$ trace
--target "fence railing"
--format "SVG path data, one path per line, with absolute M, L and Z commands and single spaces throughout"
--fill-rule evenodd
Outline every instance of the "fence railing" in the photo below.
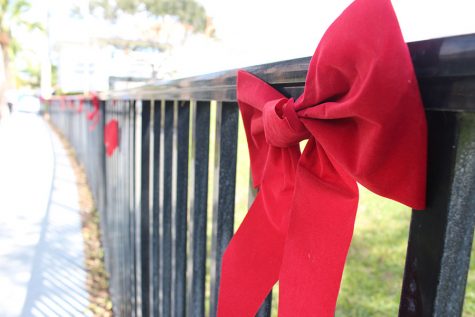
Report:
M 215 316 L 222 254 L 233 233 L 238 123 L 238 110 L 235 93 L 236 71 L 226 71 L 197 77 L 151 84 L 126 91 L 110 92 L 101 96 L 98 116 L 89 121 L 77 108 L 81 102 L 78 97 L 52 98 L 49 111 L 52 120 L 72 143 L 79 159 L 83 164 L 99 210 L 107 268 L 110 275 L 110 287 L 115 315 L 121 316 Z M 475 222 L 475 35 L 461 36 L 408 43 L 425 105 L 429 129 L 428 194 L 427 212 L 412 213 L 399 316 L 461 316 Z M 245 69 L 268 82 L 288 96 L 297 97 L 302 91 L 310 57 L 251 67 Z M 103 140 L 105 123 L 114 118 L 119 124 L 119 147 L 111 157 L 106 158 Z M 211 114 L 216 116 L 214 167 L 214 179 L 208 179 Z M 208 182 L 213 183 L 212 216 L 208 214 Z M 259 312 L 258 316 L 270 316 L 270 295 Z M 208 268 L 211 272 L 211 285 L 208 296 L 205 286 Z M 86 100 L 83 111 L 93 113 L 94 103 Z M 211 102 L 217 102 L 217 108 L 211 107 Z M 207 235 L 211 228 L 211 240 Z

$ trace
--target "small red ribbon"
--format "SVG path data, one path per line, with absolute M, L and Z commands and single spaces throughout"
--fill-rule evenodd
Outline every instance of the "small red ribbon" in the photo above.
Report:
M 82 113 L 84 105 L 84 98 L 83 96 L 79 96 L 78 98 L 79 104 L 77 110 L 78 113 Z
M 93 107 L 93 111 L 89 112 L 87 115 L 88 120 L 92 121 L 98 116 L 100 108 L 100 102 L 98 97 L 96 94 L 92 94 L 91 99 L 92 105 Z
M 66 98 L 65 96 L 61 96 L 60 99 L 60 109 L 64 111 L 66 108 Z
M 88 120 L 93 122 L 94 123 L 90 126 L 89 127 L 89 131 L 93 131 L 95 129 L 98 124 L 99 120 L 100 106 L 100 101 L 97 95 L 96 94 L 92 94 L 91 100 L 93 108 L 93 111 L 92 111 L 87 114 L 87 118 Z
M 42 96 L 38 97 L 40 98 L 40 101 L 42 105 L 46 106 L 50 106 L 50 99 L 47 99 Z
M 73 99 L 67 99 L 66 101 L 69 109 L 74 109 L 75 105 L 75 103 Z
M 355 0 L 330 27 L 321 41 L 310 63 L 303 94 L 294 102 L 257 77 L 242 71 L 238 72 L 237 95 L 247 137 L 251 163 L 253 183 L 259 190 L 255 200 L 242 224 L 232 239 L 223 257 L 218 306 L 218 317 L 241 317 L 254 316 L 262 302 L 275 283 L 279 280 L 279 316 L 334 316 L 336 302 L 345 261 L 352 237 L 358 201 L 358 182 L 377 194 L 400 202 L 417 209 L 425 209 L 427 130 L 424 111 L 408 48 L 402 37 L 396 16 L 389 0 Z M 299 148 L 299 142 L 308 138 L 308 142 L 302 154 Z
M 111 119 L 106 125 L 104 129 L 104 142 L 107 156 L 112 156 L 115 150 L 118 146 L 118 121 L 114 119 Z

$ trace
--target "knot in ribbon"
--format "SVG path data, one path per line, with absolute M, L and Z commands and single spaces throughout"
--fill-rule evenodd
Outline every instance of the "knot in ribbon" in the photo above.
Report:
M 346 257 L 352 237 L 358 202 L 358 183 L 378 194 L 418 209 L 425 209 L 427 130 L 424 111 L 408 48 L 402 37 L 396 17 L 389 0 L 355 0 L 327 30 L 310 62 L 303 93 L 295 102 L 252 74 L 242 71 L 237 73 L 237 97 L 248 142 L 253 183 L 259 191 L 243 222 L 229 244 L 223 256 L 218 305 L 218 317 L 254 317 L 260 305 L 274 284 L 279 281 L 279 317 L 308 316 L 333 316 Z M 305 149 L 300 153 L 299 141 L 309 138 Z
M 286 147 L 298 144 L 302 140 L 309 138 L 310 133 L 300 121 L 295 110 L 293 99 L 281 98 L 283 99 L 274 100 L 266 103 L 263 108 L 263 122 L 265 134 L 268 143 L 277 147 Z

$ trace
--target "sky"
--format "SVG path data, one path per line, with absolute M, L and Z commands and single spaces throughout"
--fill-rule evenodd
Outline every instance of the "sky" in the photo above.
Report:
M 352 1 L 347 0 L 196 0 L 202 3 L 216 27 L 217 42 L 206 47 L 199 41 L 192 41 L 180 50 L 176 50 L 170 61 L 181 66 L 176 76 L 183 77 L 223 70 L 296 58 L 312 55 L 326 29 Z M 475 20 L 472 15 L 475 11 L 475 0 L 392 0 L 406 42 L 459 34 L 475 33 Z M 73 33 L 77 38 L 87 33 L 86 29 L 72 29 L 68 27 L 68 11 L 72 3 L 80 3 L 88 0 L 32 0 L 37 16 L 44 16 L 45 6 L 49 3 L 56 18 L 56 24 L 52 25 L 52 30 L 57 36 L 66 37 Z M 34 39 L 28 42 L 35 43 Z
M 348 0 L 290 0 L 245 0 L 233 1 L 211 0 L 199 0 L 205 7 L 214 20 L 218 34 L 225 42 L 232 41 L 237 50 L 244 46 L 252 46 L 258 51 L 264 50 L 269 61 L 307 56 L 312 54 L 325 30 L 333 21 L 352 1 Z M 406 41 L 412 41 L 439 37 L 456 34 L 475 33 L 475 0 L 392 0 L 400 24 L 403 35 Z
M 183 52 L 178 52 L 175 57 L 182 67 L 178 77 L 184 77 L 226 69 L 230 69 L 302 57 L 310 56 L 314 53 L 319 41 L 328 27 L 353 0 L 226 0 L 198 0 L 206 8 L 208 15 L 212 17 L 216 28 L 217 36 L 221 41 L 220 46 L 210 50 L 204 50 L 197 45 L 189 47 L 186 52 L 193 51 L 193 56 Z M 404 37 L 407 42 L 460 34 L 475 33 L 475 20 L 472 15 L 475 10 L 475 0 L 392 0 Z

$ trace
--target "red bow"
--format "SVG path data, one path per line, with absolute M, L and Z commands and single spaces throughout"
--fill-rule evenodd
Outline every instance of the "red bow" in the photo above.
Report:
M 66 108 L 66 98 L 65 96 L 61 96 L 60 99 L 60 108 L 63 112 Z
M 104 140 L 106 151 L 107 156 L 112 156 L 115 150 L 118 146 L 118 121 L 114 119 L 111 119 L 106 125 L 104 129 Z
M 96 94 L 92 94 L 91 102 L 92 102 L 93 107 L 93 111 L 89 112 L 87 115 L 87 117 L 89 121 L 93 121 L 93 123 L 89 128 L 90 131 L 93 131 L 96 127 L 99 121 L 100 102 L 98 97 Z
M 79 107 L 78 105 L 77 111 L 78 113 L 82 113 L 84 104 L 84 98 L 83 96 L 79 96 L 78 98 L 79 102 Z
M 417 209 L 425 209 L 426 155 L 426 124 L 424 112 L 408 49 L 402 37 L 397 20 L 389 0 L 357 0 L 345 10 L 329 29 L 321 41 L 310 63 L 303 94 L 294 102 L 250 73 L 238 72 L 237 87 L 238 100 L 248 140 L 254 186 L 260 188 L 257 196 L 241 226 L 231 241 L 223 257 L 218 310 L 218 317 L 240 317 L 253 316 L 273 285 L 279 280 L 279 316 L 334 316 L 335 307 L 345 260 L 352 236 L 358 201 L 357 182 L 378 194 L 395 200 Z M 309 138 L 304 151 L 300 154 L 299 141 Z
M 74 109 L 75 104 L 74 100 L 70 99 L 66 99 L 66 103 L 67 103 L 69 109 Z

